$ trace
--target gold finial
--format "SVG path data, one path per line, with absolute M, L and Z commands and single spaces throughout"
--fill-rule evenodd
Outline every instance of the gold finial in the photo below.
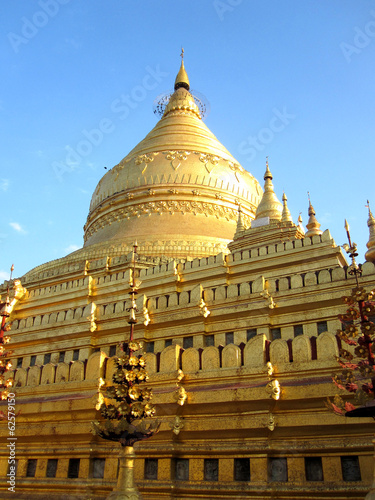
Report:
M 272 174 L 271 173 L 269 168 L 269 164 L 268 160 L 269 156 L 266 156 L 266 171 L 264 175 L 264 180 L 266 180 L 268 178 L 272 180 L 273 178 Z
M 183 47 L 180 55 L 181 57 L 181 64 L 180 69 L 176 77 L 175 82 L 174 88 L 175 92 L 178 88 L 184 88 L 189 91 L 190 86 L 189 79 L 186 71 L 184 65 L 184 50 Z
M 282 199 L 283 203 L 283 208 L 281 220 L 283 222 L 293 222 L 291 214 L 287 205 L 287 197 L 284 191 L 283 193 Z
M 258 219 L 267 217 L 272 220 L 280 221 L 282 214 L 282 205 L 276 196 L 273 186 L 272 181 L 273 177 L 271 172 L 269 168 L 268 159 L 268 155 L 266 158 L 266 171 L 264 175 L 264 192 L 261 200 L 258 206 L 255 219 Z
M 308 230 L 305 235 L 307 237 L 318 235 L 322 234 L 322 230 L 320 230 L 320 224 L 317 220 L 315 216 L 316 214 L 313 207 L 311 203 L 309 191 L 308 193 L 308 199 L 309 203 L 308 212 L 309 218 L 308 222 L 306 226 Z
M 370 206 L 369 200 L 367 200 L 367 203 L 366 208 L 368 208 L 368 212 L 369 216 L 367 223 L 367 224 L 369 228 L 369 240 L 366 245 L 368 249 L 366 253 L 365 252 L 365 257 L 366 261 L 375 262 L 375 219 L 371 211 Z
M 353 263 L 348 267 L 348 273 L 355 276 L 356 280 L 357 286 L 359 286 L 358 278 L 362 273 L 360 266 L 359 267 L 354 258 L 358 256 L 356 243 L 352 243 L 350 234 L 349 229 L 349 224 L 345 218 L 345 222 L 344 226 L 346 231 L 349 244 L 341 245 L 344 249 L 349 255 Z
M 374 217 L 372 213 L 370 207 L 370 203 L 368 199 L 367 201 L 367 205 L 366 203 L 365 207 L 368 208 L 369 219 L 368 223 L 370 220 L 374 220 Z

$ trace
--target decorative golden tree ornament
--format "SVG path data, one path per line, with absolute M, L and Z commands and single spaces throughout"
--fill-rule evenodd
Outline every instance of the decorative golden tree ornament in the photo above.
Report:
M 375 310 L 375 289 L 367 292 L 359 283 L 359 278 L 362 273 L 361 266 L 357 264 L 355 257 L 357 257 L 357 245 L 351 241 L 348 223 L 345 219 L 345 228 L 347 233 L 348 241 L 343 247 L 350 257 L 352 262 L 348 269 L 349 274 L 353 275 L 356 280 L 356 285 L 352 290 L 351 296 L 343 296 L 343 302 L 348 306 L 345 314 L 338 315 L 343 327 L 337 331 L 338 337 L 347 344 L 354 347 L 354 354 L 345 349 L 340 349 L 340 355 L 337 359 L 342 369 L 341 373 L 333 375 L 333 380 L 337 387 L 342 390 L 354 394 L 354 403 L 362 406 L 358 408 L 350 402 L 344 400 L 340 395 L 336 395 L 332 402 L 328 397 L 327 407 L 339 415 L 354 416 L 370 416 L 375 417 L 375 366 L 375 325 L 373 321 Z
M 12 265 L 10 271 L 10 276 L 7 289 L 7 294 L 4 302 L 1 301 L 1 295 L 0 298 L 0 316 L 1 320 L 0 327 L 0 400 L 7 400 L 9 394 L 9 390 L 13 384 L 13 379 L 5 379 L 5 374 L 11 369 L 12 365 L 9 358 L 12 352 L 7 350 L 4 345 L 10 343 L 10 338 L 8 335 L 4 335 L 10 328 L 7 322 L 11 312 L 11 304 L 9 294 L 9 283 L 12 279 L 12 274 L 14 269 L 14 265 Z M 0 420 L 4 419 L 6 418 L 4 413 L 0 411 Z
M 145 419 L 151 419 L 155 413 L 155 407 L 151 404 L 152 390 L 142 385 L 148 380 L 148 374 L 145 368 L 146 362 L 144 356 L 138 352 L 142 349 L 142 343 L 134 339 L 134 328 L 137 321 L 135 313 L 138 311 L 135 298 L 141 282 L 136 281 L 135 265 L 137 252 L 137 245 L 135 242 L 132 257 L 132 267 L 130 275 L 130 293 L 131 305 L 127 310 L 129 314 L 128 323 L 130 327 L 129 341 L 120 343 L 122 353 L 117 357 L 115 362 L 117 369 L 113 375 L 112 384 L 106 384 L 102 390 L 101 395 L 102 403 L 99 410 L 105 421 L 92 421 L 93 432 L 104 439 L 119 442 L 123 448 L 120 454 L 120 469 L 117 486 L 107 498 L 111 500 L 136 500 L 140 498 L 138 491 L 134 485 L 133 474 L 134 461 L 135 457 L 133 446 L 135 442 L 149 438 L 157 432 L 160 424 L 156 421 L 147 424 Z
M 343 297 L 344 303 L 348 306 L 346 314 L 340 314 L 339 318 L 343 325 L 342 329 L 337 331 L 337 335 L 348 345 L 355 346 L 353 354 L 345 349 L 340 349 L 340 356 L 337 360 L 342 368 L 342 372 L 333 376 L 334 383 L 341 389 L 355 395 L 354 402 L 358 407 L 343 399 L 340 395 L 336 394 L 332 402 L 328 397 L 326 405 L 329 409 L 340 415 L 344 415 L 348 417 L 371 417 L 375 420 L 375 325 L 374 321 L 375 301 L 375 290 L 367 291 L 359 285 L 359 278 L 362 273 L 361 266 L 356 263 L 355 258 L 358 254 L 356 244 L 351 242 L 349 225 L 345 219 L 345 227 L 348 239 L 348 244 L 342 245 L 351 258 L 352 262 L 348 269 L 349 274 L 353 275 L 356 280 L 356 287 L 352 289 L 351 295 Z M 371 489 L 366 496 L 365 500 L 375 500 L 375 479 Z

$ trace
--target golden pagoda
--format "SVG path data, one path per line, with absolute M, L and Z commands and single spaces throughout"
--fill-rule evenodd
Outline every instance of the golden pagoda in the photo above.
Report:
M 199 108 L 189 90 L 189 80 L 182 60 L 172 94 L 161 119 L 146 137 L 117 165 L 110 170 L 100 181 L 93 195 L 85 228 L 84 254 L 106 254 L 109 244 L 120 251 L 131 248 L 135 233 L 139 244 L 139 251 L 151 255 L 160 255 L 178 258 L 210 256 L 227 250 L 227 246 L 235 231 L 239 203 L 243 205 L 243 216 L 249 225 L 255 214 L 262 191 L 256 179 L 246 171 L 216 138 L 203 122 Z
M 10 464 L 10 451 L 5 443 L 0 452 L 1 499 L 34 500 L 88 499 L 105 500 L 116 485 L 119 467 L 118 443 L 104 440 L 90 432 L 91 422 L 101 420 L 102 389 L 115 373 L 119 344 L 126 341 L 128 316 L 130 310 L 135 342 L 142 343 L 160 430 L 149 440 L 135 443 L 135 482 L 144 500 L 223 499 L 314 499 L 359 500 L 365 497 L 373 478 L 373 420 L 341 417 L 325 409 L 325 401 L 337 392 L 332 380 L 341 346 L 336 333 L 341 324 L 337 316 L 345 309 L 340 297 L 350 294 L 355 282 L 341 247 L 336 245 L 328 230 L 321 231 L 310 201 L 306 234 L 300 216 L 296 225 L 289 211 L 285 193 L 279 202 L 267 158 L 263 192 L 257 180 L 241 166 L 204 124 L 199 105 L 190 90 L 189 79 L 182 60 L 173 91 L 156 125 L 128 155 L 103 176 L 93 194 L 85 227 L 83 248 L 63 258 L 36 267 L 17 280 L 0 286 L 0 295 L 8 292 L 12 308 L 8 319 L 13 368 L 6 377 L 13 377 L 16 406 L 15 435 L 10 435 L 6 422 L 0 427 L 2 443 L 12 442 L 15 463 Z M 374 219 L 369 209 L 370 239 L 360 281 L 365 288 L 375 288 Z M 132 250 L 135 239 L 139 250 L 136 259 Z M 0 409 L 6 412 L 6 400 Z

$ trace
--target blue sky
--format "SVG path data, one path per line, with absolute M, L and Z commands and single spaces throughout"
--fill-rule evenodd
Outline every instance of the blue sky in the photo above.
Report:
M 9 266 L 14 263 L 16 276 L 20 276 L 37 265 L 63 256 L 83 245 L 83 230 L 92 193 L 105 170 L 117 164 L 155 125 L 157 118 L 153 113 L 153 103 L 158 95 L 171 90 L 179 67 L 181 46 L 185 48 L 185 64 L 192 88 L 205 96 L 211 107 L 206 124 L 239 162 L 263 184 L 265 158 L 268 154 L 276 192 L 280 200 L 284 189 L 294 221 L 300 212 L 307 224 L 308 190 L 322 229 L 329 228 L 337 244 L 345 243 L 344 219 L 348 218 L 353 239 L 359 246 L 359 262 L 363 261 L 368 237 L 366 199 L 375 208 L 374 182 L 375 176 L 374 120 L 375 0 L 213 0 L 124 2 L 120 0 L 19 0 L 0 4 L 0 66 L 1 70 L 0 103 L 0 191 L 2 202 L 2 226 L 0 230 L 0 279 L 7 279 Z M 123 95 L 130 96 L 126 104 L 118 105 Z

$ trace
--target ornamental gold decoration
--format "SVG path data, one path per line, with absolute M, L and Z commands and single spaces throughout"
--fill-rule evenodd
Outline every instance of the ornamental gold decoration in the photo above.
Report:
M 148 164 L 154 160 L 154 156 L 155 156 L 159 153 L 155 152 L 150 155 L 145 154 L 137 156 L 137 157 L 135 160 L 135 164 L 141 166 L 141 172 L 143 175 L 146 170 L 148 165 Z
M 332 401 L 327 397 L 326 407 L 341 416 L 356 409 L 356 405 L 363 405 L 374 399 L 375 393 L 375 323 L 369 320 L 375 308 L 374 296 L 375 290 L 367 291 L 358 284 L 352 291 L 351 295 L 343 297 L 343 301 L 348 307 L 346 313 L 338 316 L 344 327 L 337 331 L 337 336 L 348 345 L 354 347 L 354 353 L 341 348 L 337 360 L 342 369 L 340 373 L 333 374 L 332 380 L 338 388 L 354 396 L 354 405 L 337 393 Z M 352 269 L 356 270 L 356 265 L 352 263 Z M 349 251 L 353 251 L 353 245 L 350 245 Z M 361 274 L 357 272 L 356 277 Z
M 234 170 L 235 176 L 238 182 L 241 182 L 241 177 L 240 177 L 244 172 L 245 170 L 238 164 L 228 161 L 228 165 L 233 172 Z
M 21 280 L 14 280 L 13 285 L 12 293 L 10 293 L 9 284 L 8 285 L 6 297 L 3 301 L 0 295 L 0 399 L 6 401 L 10 392 L 9 390 L 13 384 L 12 376 L 6 379 L 5 374 L 12 368 L 12 364 L 9 358 L 13 353 L 4 346 L 9 343 L 11 339 L 9 335 L 4 335 L 10 328 L 12 312 L 17 302 L 25 297 L 27 290 L 21 286 Z M 0 420 L 7 419 L 7 415 L 0 411 Z M 12 274 L 15 266 L 11 265 L 9 283 L 12 279 Z
M 275 428 L 277 424 L 276 423 L 274 417 L 272 413 L 270 413 L 269 416 L 267 424 L 264 425 L 272 432 Z
M 267 384 L 266 389 L 267 391 L 274 400 L 278 400 L 280 397 L 280 393 L 281 391 L 279 382 L 277 379 L 273 379 Z
M 274 368 L 271 362 L 268 362 L 266 366 L 267 366 L 267 373 L 269 381 L 267 385 L 266 386 L 266 391 L 274 400 L 278 400 L 280 397 L 281 389 L 280 384 L 278 380 L 272 377 L 274 373 Z
M 148 426 L 143 419 L 153 417 L 156 410 L 151 402 L 152 396 L 152 390 L 142 384 L 149 378 L 145 367 L 146 363 L 143 353 L 139 354 L 143 343 L 134 339 L 134 325 L 138 322 L 134 314 L 137 310 L 135 299 L 140 282 L 136 282 L 136 270 L 137 244 L 135 243 L 133 248 L 130 278 L 130 294 L 131 307 L 127 309 L 130 313 L 128 321 L 130 327 L 129 340 L 120 344 L 122 353 L 114 359 L 116 368 L 112 378 L 112 383 L 98 388 L 101 402 L 99 410 L 105 421 L 92 421 L 92 431 L 104 439 L 118 442 L 124 447 L 132 447 L 136 441 L 142 440 L 151 437 L 158 429 L 160 424 L 154 421 Z
M 217 218 L 224 218 L 227 220 L 237 221 L 238 215 L 238 211 L 234 208 L 227 207 L 214 203 L 197 201 L 183 200 L 156 201 L 137 204 L 120 209 L 114 210 L 103 218 L 93 222 L 87 230 L 84 238 L 85 242 L 91 236 L 106 225 L 132 217 L 138 217 L 144 215 L 148 215 L 151 213 L 174 213 L 179 212 L 184 214 L 186 213 L 201 214 L 207 216 L 214 216 Z M 243 213 L 244 222 L 247 228 L 251 223 L 251 218 Z M 197 196 L 201 194 L 197 189 L 192 193 Z
M 221 159 L 220 157 L 210 154 L 208 154 L 200 153 L 199 159 L 205 166 L 206 169 L 208 173 L 212 173 L 211 172 Z M 199 154 L 199 153 L 196 152 L 196 154 Z
M 178 435 L 183 428 L 184 426 L 184 419 L 181 417 L 177 415 L 176 414 L 174 421 L 172 422 L 170 422 L 169 426 L 172 430 L 175 435 Z
M 181 164 L 181 161 L 183 161 L 187 159 L 187 158 L 190 154 L 190 152 L 186 151 L 167 151 L 169 152 L 165 153 L 167 161 L 168 160 L 170 160 L 171 165 L 174 170 L 177 170 Z

